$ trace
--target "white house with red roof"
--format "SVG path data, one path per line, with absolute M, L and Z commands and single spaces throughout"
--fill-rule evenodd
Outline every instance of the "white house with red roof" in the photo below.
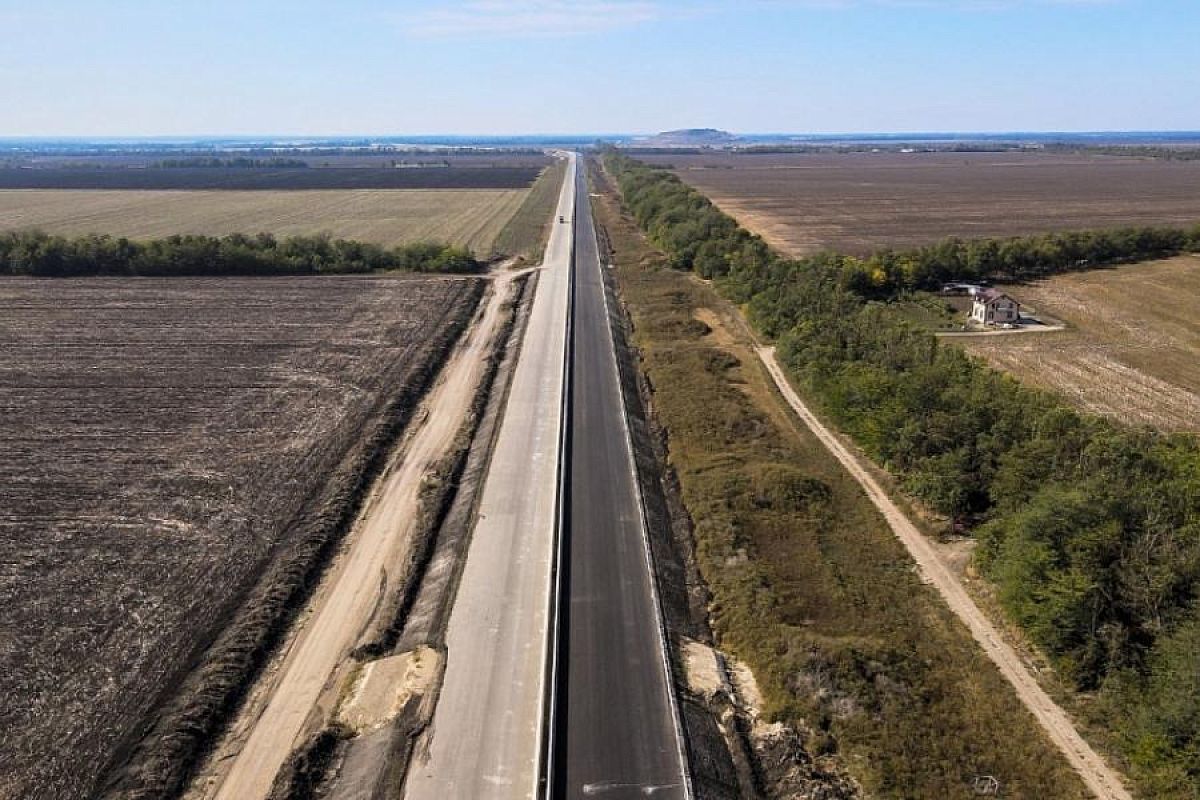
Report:
M 975 293 L 970 318 L 972 322 L 981 325 L 997 325 L 1016 324 L 1020 318 L 1020 304 L 1015 300 L 999 290 L 989 288 Z

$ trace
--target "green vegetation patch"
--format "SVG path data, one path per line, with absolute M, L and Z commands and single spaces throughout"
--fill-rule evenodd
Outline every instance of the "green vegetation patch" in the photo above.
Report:
M 235 234 L 222 237 L 179 235 L 148 241 L 137 241 L 104 235 L 91 235 L 69 238 L 37 232 L 0 233 L 0 274 L 57 277 L 91 275 L 195 276 L 200 275 L 265 275 L 359 273 L 393 270 L 421 272 L 478 273 L 481 265 L 467 249 L 438 243 L 419 243 L 388 248 L 373 244 L 321 236 L 278 239 L 264 232 L 254 236 Z
M 809 433 L 785 413 L 751 350 L 739 338 L 728 344 L 697 318 L 697 310 L 724 307 L 713 292 L 682 273 L 665 268 L 629 223 L 600 208 L 616 252 L 622 295 L 631 312 L 644 370 L 654 388 L 654 410 L 667 432 L 671 464 L 678 473 L 684 501 L 694 521 L 698 563 L 712 593 L 711 620 L 723 647 L 751 665 L 760 681 L 770 716 L 815 731 L 809 745 L 815 754 L 838 752 L 874 797 L 896 798 L 967 797 L 975 775 L 996 774 L 1009 798 L 1080 798 L 1088 796 L 1004 681 L 949 612 L 917 578 L 911 560 L 855 482 Z
M 900 294 L 964 272 L 975 278 L 1024 279 L 1100 263 L 1200 249 L 1200 230 L 1144 229 L 1040 236 L 1022 240 L 954 242 L 906 253 L 884 252 L 866 260 L 829 253 L 800 260 L 784 260 L 672 175 L 610 153 L 608 167 L 617 175 L 626 206 L 676 267 L 713 277 L 722 295 L 744 305 L 757 330 L 778 342 L 781 359 L 793 378 L 833 421 L 929 508 L 978 529 L 978 562 L 995 583 L 1005 609 L 1053 659 L 1060 672 L 1080 690 L 1099 692 L 1099 726 L 1148 797 L 1193 800 L 1200 792 L 1200 657 L 1189 646 L 1200 618 L 1200 439 L 1133 428 L 1077 412 L 1057 396 L 1023 387 L 913 325 L 894 301 Z
M 970 304 L 968 298 L 943 297 L 927 292 L 909 292 L 891 302 L 896 314 L 918 328 L 934 331 L 946 331 L 961 330 L 967 318 Z

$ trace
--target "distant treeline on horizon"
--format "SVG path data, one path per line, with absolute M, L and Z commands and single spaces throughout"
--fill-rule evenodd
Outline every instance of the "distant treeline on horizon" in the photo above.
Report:
M 557 134 L 470 136 L 453 135 L 329 137 L 0 137 L 0 154 L 38 152 L 65 155 L 99 155 L 107 153 L 151 152 L 208 156 L 227 153 L 290 153 L 331 154 L 336 151 L 418 152 L 413 148 L 424 148 L 443 153 L 491 149 L 539 151 L 550 147 L 588 147 L 599 141 L 628 145 L 648 137 L 644 134 L 618 133 L 594 133 L 590 134 Z M 1063 143 L 1082 145 L 1177 144 L 1200 144 L 1200 131 L 1113 131 L 1079 132 L 1047 131 L 936 132 L 742 133 L 734 135 L 738 144 L 779 143 L 815 144 L 996 142 Z

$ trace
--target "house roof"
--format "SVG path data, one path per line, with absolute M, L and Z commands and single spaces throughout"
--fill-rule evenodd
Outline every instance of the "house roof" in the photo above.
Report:
M 996 289 L 990 288 L 975 293 L 975 301 L 990 304 L 1003 299 L 1013 300 L 1008 295 Z

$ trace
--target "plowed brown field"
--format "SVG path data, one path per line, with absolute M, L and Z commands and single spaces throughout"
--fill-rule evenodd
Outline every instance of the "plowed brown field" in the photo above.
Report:
M 679 175 L 744 224 L 790 255 L 801 255 L 824 249 L 860 254 L 884 247 L 902 248 L 929 243 L 948 236 L 970 238 L 1037 234 L 1051 230 L 1193 223 L 1200 220 L 1200 162 L 1161 161 L 1109 156 L 1082 156 L 1036 153 L 960 153 L 738 154 L 718 154 L 638 156 L 651 163 L 673 165 Z
M 297 546 L 298 532 L 331 513 L 357 488 L 346 472 L 364 465 L 364 438 L 405 417 L 446 352 L 449 332 L 464 324 L 478 297 L 478 280 L 390 277 L 0 280 L 0 542 L 0 799 L 59 800 L 92 796 L 94 781 L 144 717 L 228 622 L 255 581 Z

